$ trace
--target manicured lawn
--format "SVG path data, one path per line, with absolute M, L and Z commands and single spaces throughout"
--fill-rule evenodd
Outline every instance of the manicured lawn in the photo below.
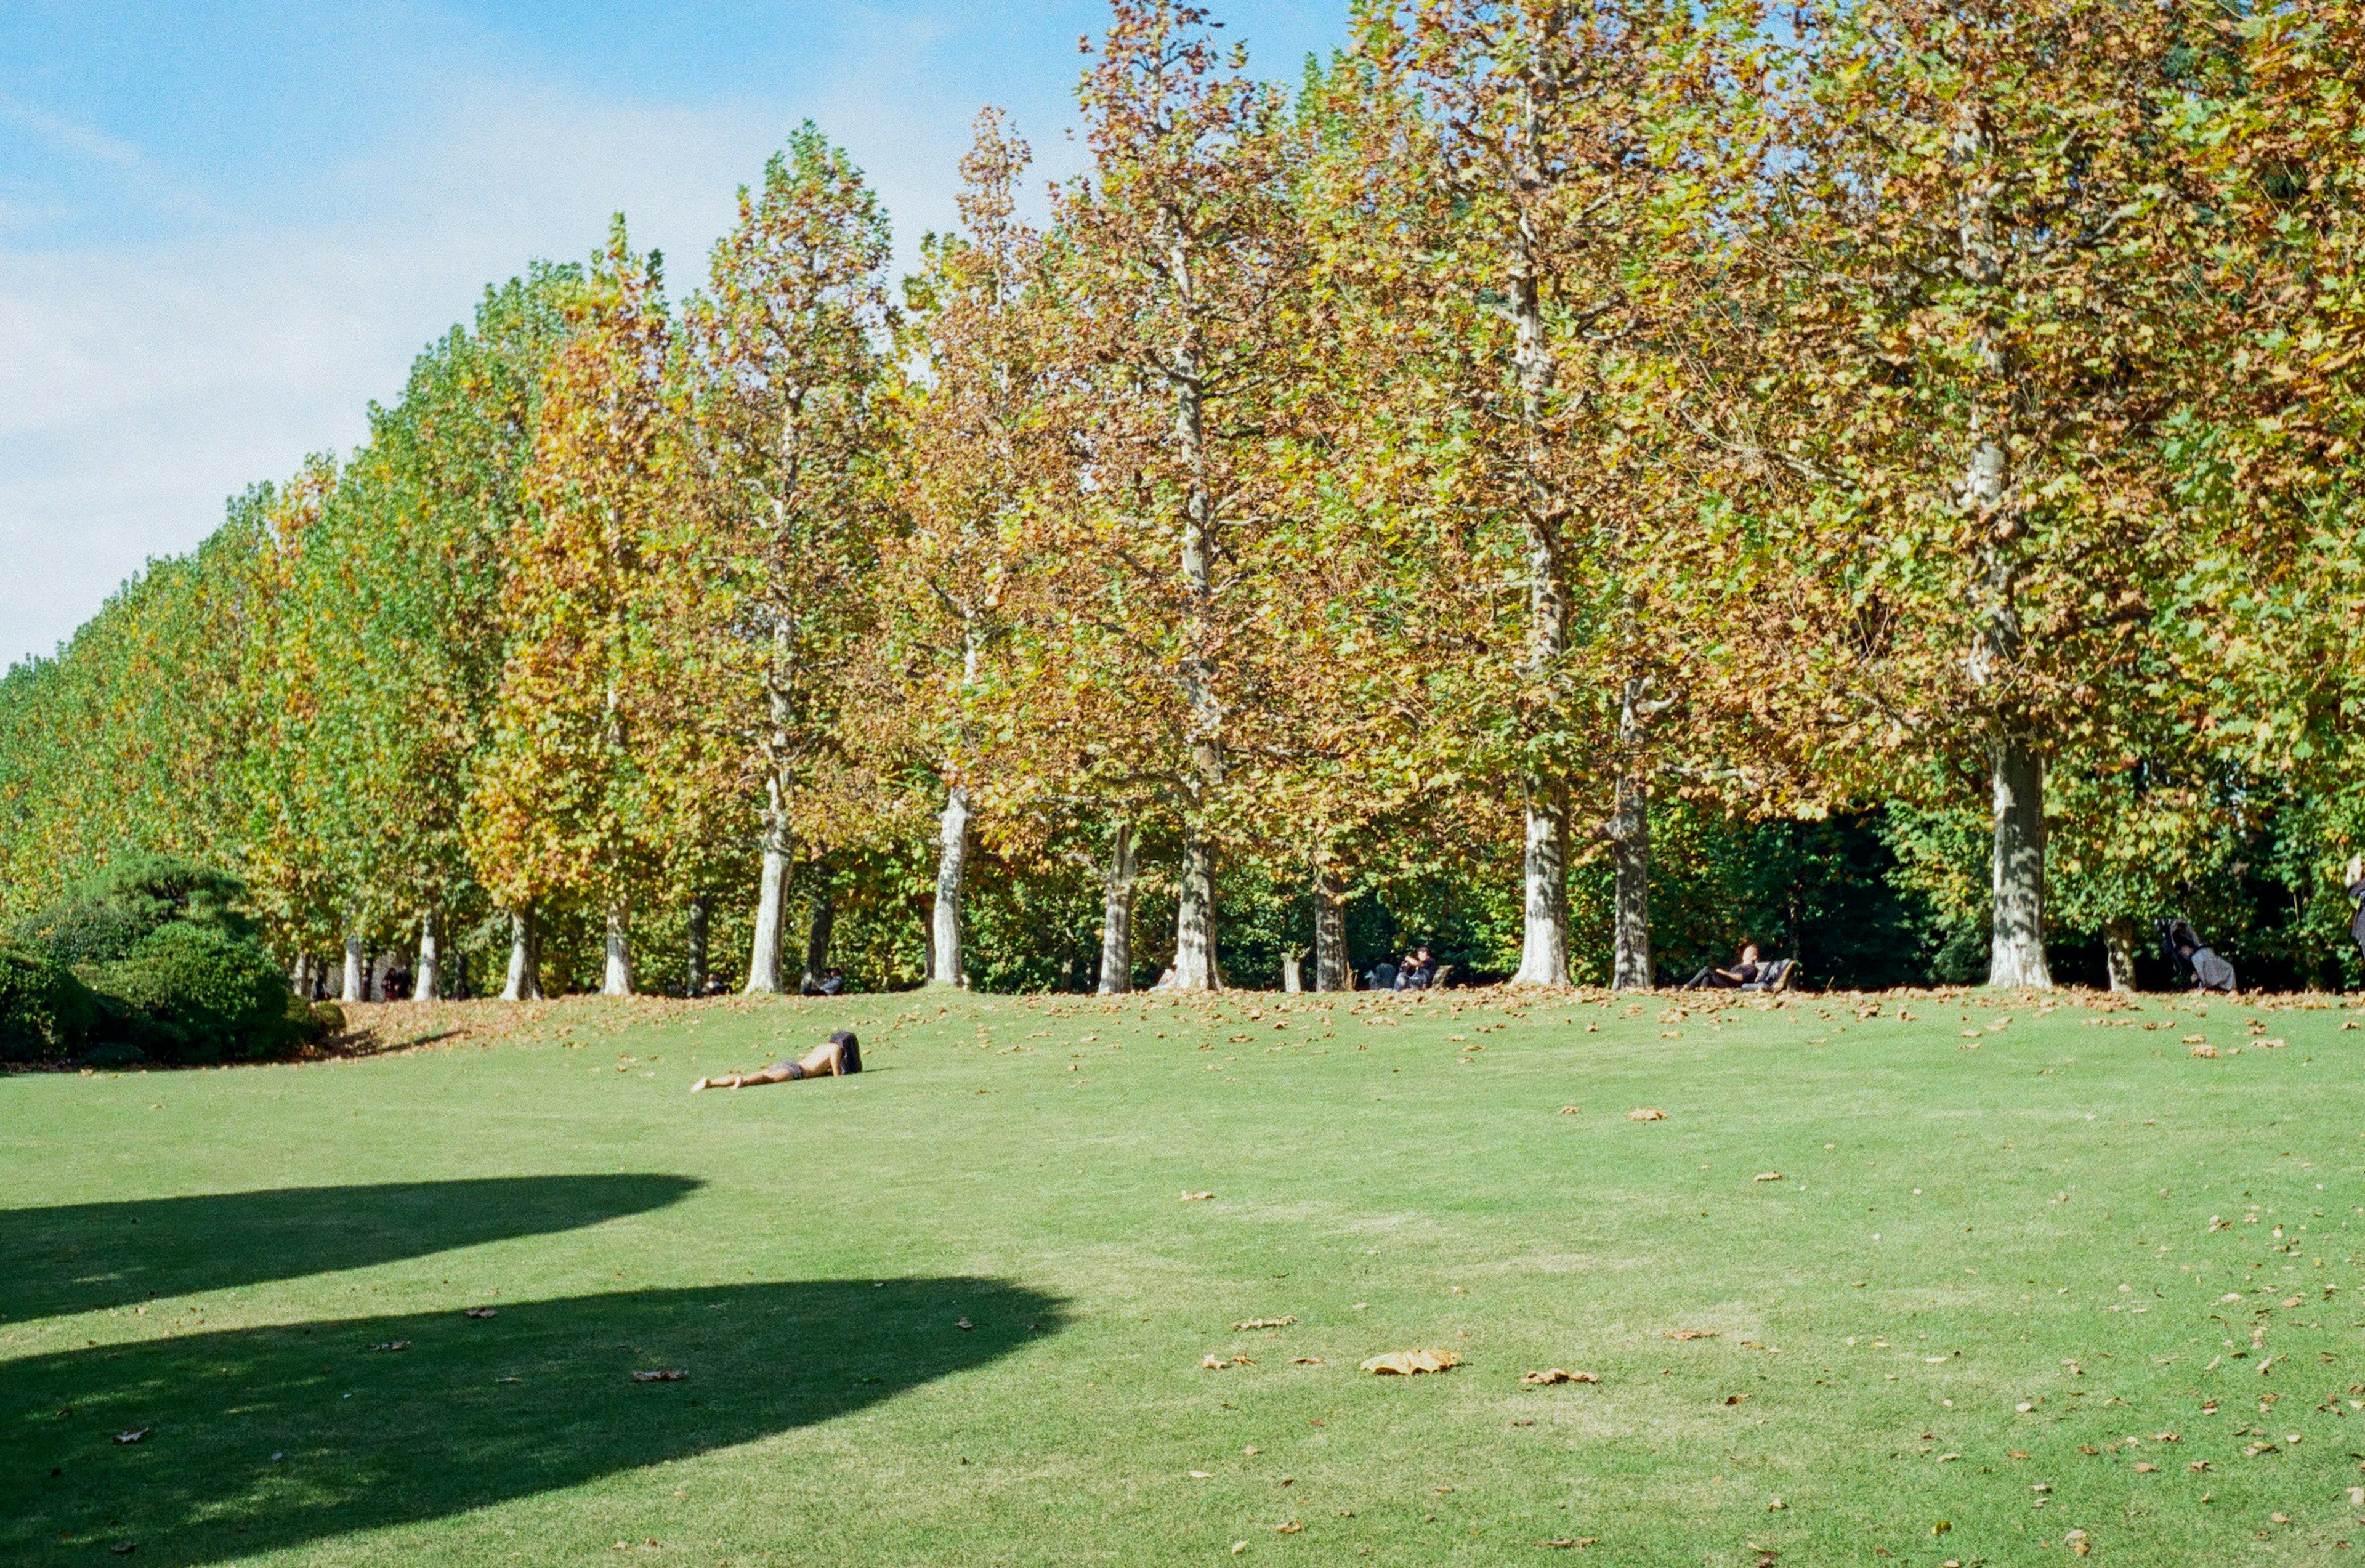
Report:
M 164 1563 L 1197 1563 L 1226 1562 L 1965 1563 L 2328 1563 L 2365 1557 L 2365 1037 L 2337 1008 L 1955 997 L 1884 998 L 1877 1018 L 1837 997 L 1676 1016 L 1672 1002 L 1457 995 L 1406 1004 L 870 997 L 836 1003 L 554 1004 L 531 1026 L 364 1060 L 181 1073 L 14 1076 L 0 1088 L 0 1562 Z M 847 1022 L 873 1070 L 859 1079 L 689 1096 L 696 1074 L 772 1060 Z M 1462 1366 L 1414 1379 L 1363 1374 L 1364 1357 L 1415 1347 L 1454 1350 Z M 1522 1373 L 1558 1366 L 1599 1382 L 1529 1387 Z

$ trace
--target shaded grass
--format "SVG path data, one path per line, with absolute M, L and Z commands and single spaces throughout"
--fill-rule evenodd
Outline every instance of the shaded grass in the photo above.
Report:
M 135 1539 L 140 1562 L 563 1562 L 629 1549 L 678 1561 L 1022 1563 L 1233 1561 L 1490 1562 L 1571 1555 L 1618 1563 L 2032 1562 L 2081 1529 L 2096 1562 L 2320 1562 L 2345 1556 L 2360 1448 L 2359 1035 L 2338 1011 L 1933 995 L 1866 1011 L 1848 998 L 1726 1007 L 1471 995 L 1419 1001 L 881 998 L 616 1009 L 589 999 L 486 1024 L 483 1038 L 358 1062 L 0 1081 L 0 1560 L 88 1562 Z M 772 1059 L 844 1022 L 864 1031 L 862 1079 L 688 1097 L 691 1077 Z M 1373 1379 L 1356 1361 L 1415 1345 L 1453 1349 L 1465 1364 L 1432 1378 Z M 1556 1365 L 1601 1382 L 1531 1388 L 1519 1374 Z M 631 1383 L 652 1363 L 685 1369 L 680 1383 Z M 2186 1034 L 2241 1054 L 2192 1059 Z

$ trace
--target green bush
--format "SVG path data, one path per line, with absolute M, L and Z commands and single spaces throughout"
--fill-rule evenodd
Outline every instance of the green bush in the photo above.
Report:
M 245 893 L 244 884 L 230 873 L 174 857 L 140 855 L 118 862 L 69 890 L 63 900 L 19 922 L 12 934 L 17 943 L 41 950 L 60 964 L 77 967 L 126 960 L 142 939 L 174 923 L 207 927 L 233 939 L 253 940 L 256 926 L 235 908 Z
M 304 1027 L 291 1018 L 291 996 L 283 974 L 257 944 L 229 935 L 216 926 L 174 921 L 141 938 L 122 960 L 97 969 L 97 988 L 128 1004 L 134 1025 L 131 1042 L 163 1061 L 198 1063 L 255 1058 L 285 1050 L 301 1037 Z
M 307 1044 L 319 1044 L 343 1033 L 347 1027 L 344 1012 L 333 1002 L 312 1002 L 291 992 L 288 998 L 287 1015 L 294 1037 Z
M 83 1046 L 101 1014 L 97 998 L 68 969 L 43 953 L 17 946 L 0 946 L 0 1060 L 44 1060 L 64 1057 Z

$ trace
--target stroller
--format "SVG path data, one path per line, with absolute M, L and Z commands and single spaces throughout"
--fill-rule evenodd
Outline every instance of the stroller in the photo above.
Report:
M 2238 989 L 2235 969 L 2202 943 L 2189 923 L 2180 918 L 2167 918 L 2157 923 L 2165 954 L 2172 967 L 2194 989 L 2233 993 Z

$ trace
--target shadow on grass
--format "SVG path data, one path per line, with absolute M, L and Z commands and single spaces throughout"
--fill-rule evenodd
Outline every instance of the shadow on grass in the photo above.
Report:
M 500 1306 L 492 1319 L 468 1319 L 456 1310 L 177 1337 L 0 1362 L 0 1562 L 89 1562 L 95 1544 L 137 1541 L 140 1562 L 207 1562 L 455 1514 L 818 1423 L 999 1357 L 1063 1325 L 1061 1301 L 1007 1282 L 970 1277 L 790 1282 L 622 1293 Z M 679 1382 L 633 1383 L 632 1372 L 678 1368 Z M 151 1428 L 137 1445 L 117 1444 L 116 1433 Z
M 0 1211 L 0 1320 L 15 1321 L 364 1266 L 511 1238 L 577 1228 L 675 1204 L 701 1185 L 694 1179 L 665 1174 L 535 1176 L 263 1191 Z

